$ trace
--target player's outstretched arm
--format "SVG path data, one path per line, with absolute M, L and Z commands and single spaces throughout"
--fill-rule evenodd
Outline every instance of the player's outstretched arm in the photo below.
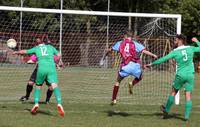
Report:
M 21 51 L 17 51 L 13 52 L 13 54 L 17 54 L 21 55 L 22 54 L 26 54 L 27 51 L 25 50 L 19 50 Z
M 174 56 L 173 52 L 170 52 L 170 53 L 163 57 L 162 57 L 155 61 L 150 64 L 151 65 L 155 65 L 160 64 L 174 57 Z
M 200 41 L 195 37 L 194 36 L 191 40 L 197 44 L 198 46 L 199 48 L 200 46 Z
M 154 54 L 149 51 L 145 50 L 143 50 L 142 53 L 144 53 L 155 58 L 156 60 L 158 58 L 157 55 Z

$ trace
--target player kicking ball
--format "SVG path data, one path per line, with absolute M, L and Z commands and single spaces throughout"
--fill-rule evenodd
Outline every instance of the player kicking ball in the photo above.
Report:
M 200 52 L 200 47 L 189 46 L 185 46 L 186 41 L 186 37 L 183 35 L 181 34 L 176 36 L 175 44 L 177 47 L 167 55 L 157 60 L 150 64 L 146 65 L 148 67 L 154 65 L 160 64 L 170 59 L 174 59 L 175 60 L 177 64 L 177 68 L 174 82 L 173 83 L 173 84 L 170 96 L 169 96 L 166 104 L 161 106 L 161 110 L 164 114 L 164 117 L 162 118 L 167 118 L 168 112 L 169 114 L 170 109 L 174 102 L 174 98 L 178 91 L 183 87 L 184 87 L 185 91 L 185 115 L 184 117 L 186 121 L 189 120 L 190 114 L 192 107 L 191 92 L 193 91 L 194 85 L 194 71 L 193 56 L 194 52 Z M 192 38 L 192 41 L 197 43 L 198 46 L 200 46 L 200 42 L 195 38 Z
M 45 45 L 42 41 L 38 41 L 41 43 L 39 45 L 35 47 L 28 50 L 22 50 L 14 52 L 14 54 L 35 54 L 38 60 L 38 69 L 36 77 L 36 85 L 34 95 L 34 100 L 35 104 L 32 109 L 31 112 L 31 113 L 35 114 L 39 107 L 39 102 L 41 89 L 42 85 L 46 79 L 49 82 L 51 87 L 52 87 L 54 95 L 55 95 L 57 103 L 57 108 L 59 112 L 60 116 L 64 117 L 65 112 L 62 106 L 61 95 L 60 89 L 59 89 L 57 84 L 58 82 L 56 68 L 54 60 L 54 55 L 57 55 L 60 59 L 60 55 L 58 52 L 54 47 L 50 45 Z
M 122 63 L 121 61 L 119 72 L 118 70 L 118 75 L 116 83 L 114 85 L 113 89 L 112 100 L 111 105 L 112 105 L 116 104 L 117 100 L 117 96 L 120 82 L 126 77 L 130 75 L 135 77 L 135 79 L 130 83 L 129 84 L 129 92 L 132 93 L 132 87 L 140 81 L 142 80 L 142 69 L 140 59 L 138 54 L 143 53 L 144 53 L 151 56 L 155 58 L 157 58 L 158 57 L 154 54 L 146 50 L 144 46 L 141 44 L 133 40 L 131 32 L 127 32 L 127 33 L 124 37 L 124 39 L 125 40 L 116 42 L 108 52 L 112 50 L 116 51 L 120 53 L 122 58 Z

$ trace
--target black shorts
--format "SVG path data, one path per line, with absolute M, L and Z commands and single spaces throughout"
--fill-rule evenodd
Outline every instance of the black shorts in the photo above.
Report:
M 35 83 L 36 79 L 36 77 L 38 68 L 37 65 L 32 73 L 30 78 L 29 81 L 31 81 Z
M 29 81 L 31 81 L 35 83 L 36 81 L 36 79 L 38 67 L 37 65 L 32 73 L 30 78 Z M 46 85 L 48 85 L 49 87 L 50 83 L 46 80 L 45 79 Z

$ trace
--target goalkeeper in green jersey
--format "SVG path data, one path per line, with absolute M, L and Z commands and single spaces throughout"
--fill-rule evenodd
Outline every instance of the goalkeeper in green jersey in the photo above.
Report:
M 185 91 L 185 96 L 186 100 L 185 105 L 185 119 L 186 121 L 189 119 L 190 113 L 192 107 L 191 92 L 193 91 L 194 85 L 194 73 L 193 56 L 194 52 L 200 52 L 200 43 L 196 38 L 192 38 L 192 40 L 194 43 L 195 41 L 198 46 L 199 47 L 189 46 L 185 46 L 186 41 L 186 37 L 185 36 L 180 34 L 176 36 L 175 44 L 177 47 L 167 55 L 157 60 L 150 64 L 146 65 L 146 67 L 148 67 L 154 65 L 160 64 L 170 59 L 174 59 L 175 60 L 177 65 L 175 79 L 173 83 L 173 84 L 170 96 L 168 98 L 166 105 L 162 105 L 161 107 L 161 111 L 164 113 L 164 117 L 162 118 L 166 118 L 168 113 L 169 113 L 170 109 L 174 102 L 174 98 L 178 91 L 183 87 L 184 87 Z
M 58 82 L 56 68 L 54 60 L 54 55 L 57 55 L 60 59 L 60 55 L 58 52 L 54 47 L 50 45 L 45 45 L 42 41 L 38 41 L 40 42 L 38 46 L 35 47 L 28 50 L 22 50 L 14 52 L 14 54 L 35 54 L 37 58 L 38 62 L 38 69 L 36 77 L 36 86 L 34 94 L 34 100 L 35 104 L 31 111 L 32 114 L 36 113 L 36 112 L 39 107 L 39 103 L 41 88 L 45 80 L 49 82 L 50 83 L 50 87 L 52 87 L 54 95 L 55 95 L 57 103 L 58 103 L 57 106 L 59 113 L 63 118 L 65 113 L 61 103 L 61 94 L 57 84 Z

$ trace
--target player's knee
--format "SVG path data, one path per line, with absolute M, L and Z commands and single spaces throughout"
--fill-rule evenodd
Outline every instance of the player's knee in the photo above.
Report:
M 29 85 L 33 86 L 35 83 L 31 81 L 29 81 L 28 84 Z
M 115 86 L 119 86 L 120 83 L 117 81 L 115 84 Z
M 48 89 L 52 91 L 53 91 L 53 87 L 51 86 L 49 86 Z
M 190 101 L 191 99 L 191 92 L 187 91 L 185 91 L 185 95 L 186 101 Z
M 119 83 L 125 78 L 120 76 L 121 75 L 118 75 L 116 83 L 117 82 Z
M 38 89 L 41 89 L 43 87 L 39 85 L 36 85 L 37 90 Z
M 52 83 L 51 85 L 52 89 L 54 89 L 59 86 L 55 83 Z

